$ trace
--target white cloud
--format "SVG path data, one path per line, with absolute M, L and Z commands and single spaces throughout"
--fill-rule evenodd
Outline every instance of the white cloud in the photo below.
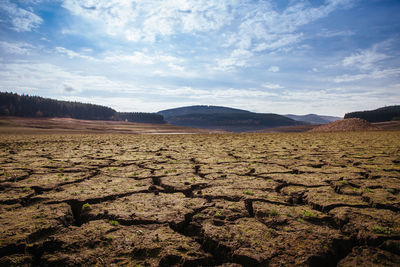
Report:
M 81 58 L 91 60 L 95 60 L 94 58 L 80 53 L 78 53 L 74 51 L 67 49 L 63 47 L 56 47 L 55 50 L 57 53 L 65 55 L 72 59 L 75 58 Z M 89 52 L 87 49 L 86 52 Z
M 38 28 L 43 21 L 41 18 L 32 12 L 19 7 L 16 4 L 12 3 L 8 0 L 4 0 L 0 2 L 0 9 L 5 11 L 9 17 L 12 25 L 12 29 L 18 32 L 31 31 L 34 29 Z
M 183 33 L 191 35 L 207 32 L 216 32 L 227 27 L 232 30 L 231 34 L 226 34 L 222 42 L 226 46 L 233 46 L 237 49 L 249 49 L 253 47 L 254 51 L 258 52 L 266 50 L 273 50 L 297 43 L 302 40 L 302 33 L 297 31 L 302 26 L 328 15 L 333 11 L 341 7 L 346 7 L 355 0 L 331 0 L 320 6 L 314 7 L 302 1 L 299 3 L 293 2 L 282 12 L 276 11 L 269 1 L 210 0 L 206 1 L 190 0 L 135 1 L 129 0 L 111 0 L 107 1 L 95 0 L 85 2 L 78 0 L 63 0 L 63 7 L 67 9 L 72 13 L 94 23 L 97 29 L 101 26 L 105 33 L 111 36 L 122 36 L 126 39 L 134 42 L 143 41 L 153 43 L 156 39 Z
M 273 38 L 268 38 L 271 40 L 265 40 L 268 42 L 263 42 L 257 45 L 253 50 L 257 52 L 263 51 L 266 50 L 274 50 L 293 44 L 297 43 L 301 40 L 302 34 L 285 34 L 283 35 L 274 35 L 270 36 Z
M 354 67 L 363 70 L 368 70 L 373 69 L 377 67 L 376 64 L 381 61 L 386 59 L 390 57 L 382 53 L 377 52 L 375 48 L 372 49 L 364 50 L 354 54 L 348 57 L 344 58 L 343 62 L 343 66 L 348 67 Z
M 20 63 L 4 64 L 0 63 L 0 69 L 2 70 L 0 73 L 0 86 L 4 88 L 38 88 L 44 91 L 51 91 L 61 93 L 65 92 L 65 85 L 81 92 L 85 91 L 110 92 L 133 92 L 137 91 L 137 87 L 132 83 L 117 81 L 113 80 L 101 75 L 86 75 L 82 74 L 78 71 L 74 72 L 65 70 L 57 65 L 45 63 L 22 62 Z
M 144 65 L 150 65 L 155 64 L 156 60 L 156 58 L 145 54 L 142 52 L 135 52 L 131 55 L 114 55 L 106 56 L 104 59 L 105 62 L 115 63 L 126 62 Z
M 273 72 L 275 73 L 280 71 L 280 68 L 277 66 L 270 66 L 268 69 L 268 71 Z
M 319 34 L 318 32 L 317 36 L 326 38 L 339 37 L 343 36 L 347 37 L 350 36 L 355 35 L 355 32 L 349 30 L 343 31 L 333 31 L 325 29 L 323 29 Z
M 139 41 L 154 42 L 157 37 L 169 36 L 178 33 L 185 33 L 190 34 L 218 29 L 230 22 L 233 18 L 229 8 L 231 2 L 236 0 L 223 1 L 215 0 L 206 1 L 188 0 L 138 1 L 123 0 L 95 1 L 84 2 L 77 0 L 63 0 L 63 7 L 69 10 L 74 14 L 82 17 L 90 21 L 96 22 L 97 26 L 102 25 L 106 33 L 111 36 L 122 35 L 128 40 L 133 41 Z
M 237 47 L 249 49 L 253 45 L 253 51 L 258 52 L 269 50 L 271 51 L 293 45 L 301 41 L 303 35 L 299 30 L 300 27 L 314 21 L 327 16 L 336 9 L 342 7 L 347 7 L 353 1 L 349 0 L 332 0 L 318 7 L 313 7 L 307 4 L 303 1 L 298 2 L 294 1 L 281 13 L 273 9 L 272 5 L 267 1 L 257 2 L 253 5 L 244 5 L 241 9 L 242 20 L 236 32 L 229 36 L 228 41 L 225 45 L 229 46 L 233 45 Z
M 108 53 L 104 55 L 103 61 L 107 63 L 125 63 L 137 65 L 150 65 L 159 67 L 166 66 L 170 69 L 183 71 L 185 69 L 178 64 L 184 62 L 183 59 L 175 57 L 171 55 L 163 54 L 152 54 L 139 51 L 136 51 L 131 54 L 115 53 Z
M 353 75 L 345 74 L 343 75 L 341 75 L 334 78 L 333 80 L 335 83 L 350 82 L 360 80 L 368 77 L 368 74 L 357 74 Z
M 265 83 L 267 84 L 263 84 L 262 87 L 269 89 L 283 89 L 284 87 L 279 84 L 269 83 Z
M 344 75 L 338 76 L 333 80 L 335 83 L 350 82 L 356 81 L 364 79 L 383 79 L 388 78 L 394 76 L 399 76 L 400 74 L 400 68 L 392 68 L 394 69 L 376 70 L 375 70 L 369 73 L 358 74 L 350 75 L 346 74 Z
M 186 98 L 191 99 L 215 101 L 224 100 L 224 101 L 228 100 L 229 102 L 236 98 L 260 98 L 265 97 L 276 96 L 276 94 L 271 92 L 267 92 L 262 90 L 238 89 L 232 88 L 222 88 L 210 89 L 208 90 L 204 89 L 194 88 L 186 86 L 187 87 L 169 88 L 163 88 L 161 89 L 164 95 L 177 97 L 177 96 Z
M 253 53 L 247 50 L 243 49 L 237 49 L 233 51 L 229 57 L 217 59 L 217 66 L 213 68 L 216 70 L 223 71 L 228 71 L 233 70 L 237 67 L 246 67 L 250 66 L 248 61 L 253 55 Z
M 3 51 L 9 54 L 20 55 L 29 55 L 34 47 L 30 44 L 23 42 L 12 42 L 0 41 L 0 46 Z

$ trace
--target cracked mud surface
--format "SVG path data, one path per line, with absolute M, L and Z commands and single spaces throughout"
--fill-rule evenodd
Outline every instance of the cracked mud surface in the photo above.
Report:
M 170 135 L 160 136 L 138 135 L 1 135 L 0 141 L 0 266 L 73 266 L 80 265 L 181 266 L 358 266 L 370 264 L 392 266 L 400 264 L 400 132 L 369 132 L 364 133 L 298 134 L 264 134 Z

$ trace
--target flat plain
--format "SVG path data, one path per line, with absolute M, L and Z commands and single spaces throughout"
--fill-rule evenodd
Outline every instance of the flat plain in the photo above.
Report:
M 394 266 L 400 264 L 400 132 L 379 131 L 346 133 L 288 133 L 157 135 L 101 134 L 23 134 L 3 133 L 0 138 L 0 266 L 77 266 L 81 265 L 174 266 L 357 266 L 380 265 Z

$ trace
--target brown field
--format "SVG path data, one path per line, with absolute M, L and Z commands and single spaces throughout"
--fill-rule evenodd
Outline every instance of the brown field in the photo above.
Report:
M 85 134 L 89 133 L 114 134 L 184 134 L 222 132 L 184 127 L 167 124 L 130 123 L 132 122 L 112 121 L 81 120 L 66 118 L 32 118 L 10 117 L 0 117 L 0 134 L 13 134 L 17 133 L 30 134 L 46 133 L 51 134 L 57 133 L 61 134 L 70 133 L 78 133 Z
M 39 129 L 40 134 L 29 134 L 31 130 L 22 131 L 7 124 L 2 127 L 0 140 L 0 266 L 74 266 L 78 265 L 177 266 L 366 266 L 370 265 L 393 266 L 400 264 L 400 132 L 391 131 L 344 133 L 291 133 L 156 135 L 101 134 L 69 134 L 62 132 L 51 134 Z

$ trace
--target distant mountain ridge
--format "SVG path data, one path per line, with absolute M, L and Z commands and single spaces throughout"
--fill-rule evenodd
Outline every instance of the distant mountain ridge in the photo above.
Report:
M 283 115 L 285 116 L 292 119 L 297 121 L 301 121 L 306 122 L 312 124 L 325 124 L 333 122 L 339 120 L 343 119 L 342 118 L 333 116 L 328 116 L 313 114 L 302 115 L 286 114 L 288 115 Z
M 393 106 L 389 106 L 367 111 L 361 111 L 353 112 L 345 114 L 344 119 L 350 118 L 358 118 L 363 119 L 369 122 L 382 122 L 389 121 L 400 120 L 400 105 L 395 105 Z
M 293 120 L 281 115 L 270 113 L 256 113 L 244 110 L 218 106 L 189 106 L 159 111 L 158 114 L 161 114 L 168 123 L 180 126 L 185 126 L 199 128 L 218 130 L 224 130 L 234 132 L 240 132 L 255 131 L 270 128 L 286 126 L 302 125 L 306 123 Z

